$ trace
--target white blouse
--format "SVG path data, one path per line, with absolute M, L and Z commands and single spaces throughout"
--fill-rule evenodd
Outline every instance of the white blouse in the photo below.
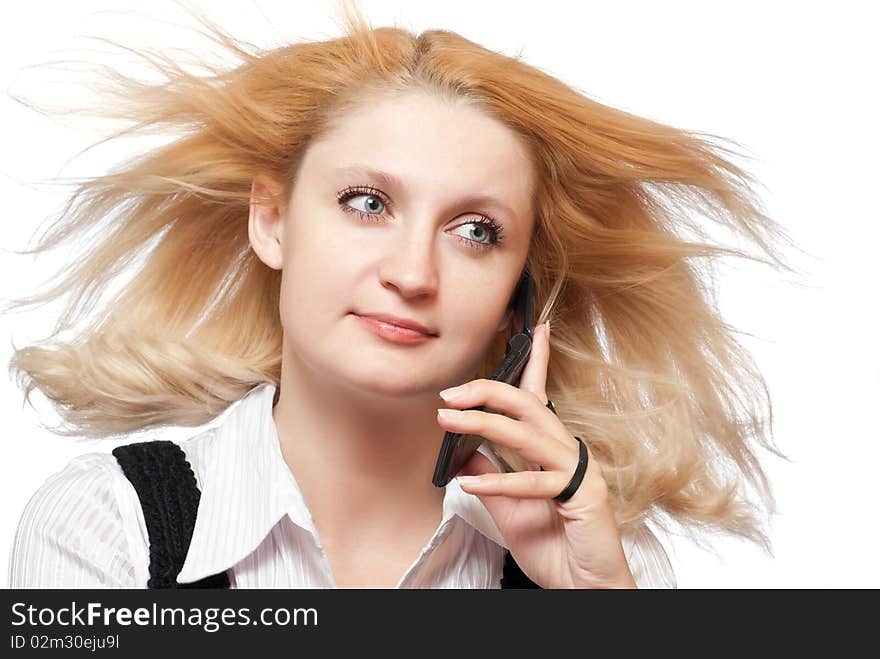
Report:
M 260 384 L 228 409 L 221 423 L 179 443 L 193 469 L 201 494 L 191 545 L 177 579 L 178 583 L 190 583 L 226 570 L 233 588 L 335 588 L 333 577 L 314 524 L 295 479 L 282 455 L 272 412 L 275 385 Z M 49 477 L 28 502 L 19 522 L 9 563 L 9 588 L 146 588 L 149 577 L 149 538 L 137 493 L 110 453 L 88 453 L 72 459 L 62 470 Z M 397 588 L 440 588 L 499 589 L 506 543 L 480 498 L 463 491 L 453 478 L 445 488 L 442 519 L 434 535 L 398 581 Z M 674 573 L 662 545 L 645 525 L 633 532 L 622 534 L 621 540 L 636 583 L 640 588 L 676 588 Z M 497 459 L 484 443 L 479 450 L 500 469 Z

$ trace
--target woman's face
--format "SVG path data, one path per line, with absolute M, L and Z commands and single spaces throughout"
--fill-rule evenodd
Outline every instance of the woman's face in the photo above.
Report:
M 473 108 L 452 106 L 426 94 L 416 93 L 371 103 L 340 121 L 333 130 L 311 144 L 303 158 L 287 209 L 279 224 L 282 271 L 281 314 L 286 350 L 314 374 L 367 395 L 435 398 L 439 389 L 471 379 L 496 335 L 508 326 L 507 305 L 526 260 L 533 224 L 531 165 L 515 134 L 499 122 Z M 382 338 L 360 315 L 384 314 L 413 319 L 437 335 L 409 345 Z

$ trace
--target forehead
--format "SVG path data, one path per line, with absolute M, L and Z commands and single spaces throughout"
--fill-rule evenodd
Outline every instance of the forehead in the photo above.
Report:
M 500 196 L 511 205 L 520 208 L 531 199 L 534 181 L 531 163 L 524 145 L 516 133 L 499 121 L 474 107 L 459 103 L 452 103 L 424 93 L 411 93 L 402 96 L 381 98 L 364 104 L 340 117 L 326 133 L 312 145 L 314 163 L 324 175 L 344 176 L 369 171 L 384 173 L 387 184 L 423 193 L 429 190 L 443 189 L 460 196 Z

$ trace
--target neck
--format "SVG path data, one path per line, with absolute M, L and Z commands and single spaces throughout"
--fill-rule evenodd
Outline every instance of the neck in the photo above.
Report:
M 444 431 L 436 422 L 436 409 L 444 404 L 435 390 L 402 394 L 383 394 L 338 384 L 311 370 L 299 360 L 284 358 L 282 364 L 280 391 L 273 415 L 284 458 L 298 484 L 323 541 L 372 533 L 384 538 L 416 525 L 425 526 L 427 519 L 435 528 L 440 519 L 445 490 L 433 486 L 431 479 Z

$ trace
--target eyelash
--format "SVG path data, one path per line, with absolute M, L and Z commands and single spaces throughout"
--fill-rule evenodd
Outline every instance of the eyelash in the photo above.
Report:
M 386 209 L 392 208 L 392 204 L 385 194 L 371 186 L 358 186 L 356 187 L 348 187 L 338 193 L 337 198 L 343 212 L 358 214 L 362 220 L 375 222 L 377 217 L 382 216 L 364 212 L 347 205 L 346 201 L 359 196 L 375 196 L 381 200 Z M 478 213 L 480 219 L 465 223 L 458 226 L 463 226 L 467 224 L 478 224 L 489 229 L 492 236 L 488 242 L 481 243 L 458 235 L 454 236 L 476 251 L 483 251 L 500 245 L 503 241 L 503 227 L 496 223 L 493 219 Z

